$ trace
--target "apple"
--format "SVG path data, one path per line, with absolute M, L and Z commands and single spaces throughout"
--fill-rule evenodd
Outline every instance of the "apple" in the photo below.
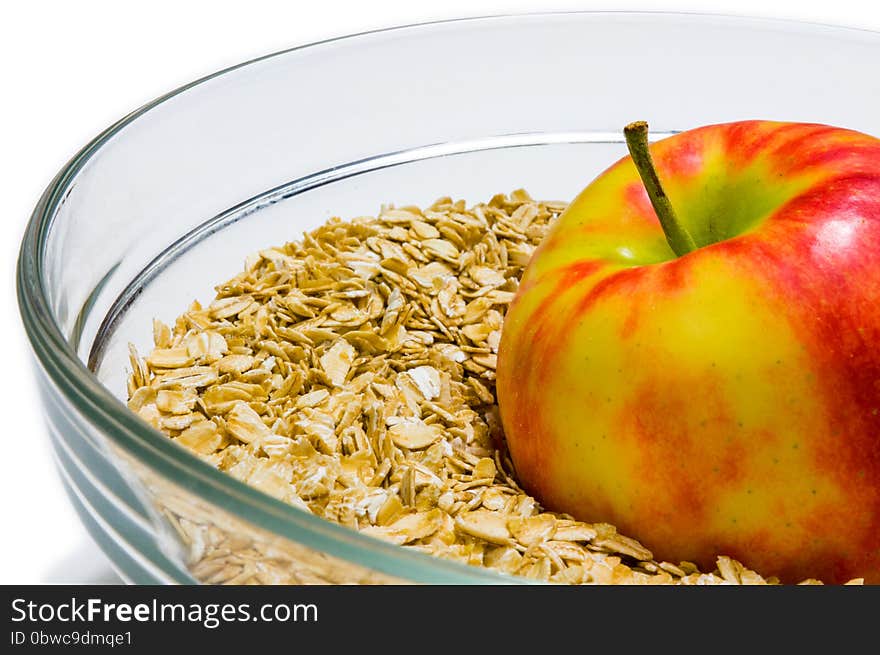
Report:
M 496 372 L 499 407 L 510 455 L 521 483 L 546 507 L 586 521 L 606 521 L 643 542 L 660 560 L 692 561 L 711 571 L 718 555 L 730 555 L 765 575 L 776 575 L 785 583 L 813 577 L 836 584 L 857 577 L 880 584 L 880 139 L 854 131 L 817 124 L 746 121 L 700 127 L 648 145 L 646 123 L 632 123 L 625 131 L 630 152 L 587 186 L 564 212 L 529 263 L 503 327 Z

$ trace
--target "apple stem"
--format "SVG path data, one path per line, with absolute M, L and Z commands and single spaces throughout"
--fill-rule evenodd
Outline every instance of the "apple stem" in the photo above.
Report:
M 623 129 L 628 149 L 660 223 L 669 245 L 675 254 L 680 257 L 696 249 L 696 245 L 692 237 L 682 224 L 675 213 L 671 203 L 660 182 L 649 151 L 648 138 L 648 124 L 644 121 L 637 121 L 629 124 Z

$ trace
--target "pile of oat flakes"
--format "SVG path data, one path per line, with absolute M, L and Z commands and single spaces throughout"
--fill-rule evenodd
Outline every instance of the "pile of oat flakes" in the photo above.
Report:
M 426 209 L 383 207 L 379 216 L 330 221 L 298 241 L 249 256 L 244 272 L 217 288 L 217 297 L 207 308 L 195 303 L 171 326 L 154 322 L 155 349 L 143 360 L 132 350 L 128 405 L 146 421 L 217 468 L 269 494 L 319 516 L 408 548 L 509 574 L 560 583 L 774 583 L 722 556 L 714 573 L 700 573 L 693 564 L 657 562 L 645 547 L 606 524 L 587 524 L 545 510 L 518 486 L 503 448 L 494 387 L 496 357 L 502 321 L 527 261 L 566 203 L 534 201 L 522 190 L 470 207 L 443 197 Z

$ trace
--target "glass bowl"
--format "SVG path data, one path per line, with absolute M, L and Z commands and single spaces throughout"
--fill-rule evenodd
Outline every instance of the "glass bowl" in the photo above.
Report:
M 79 516 L 125 580 L 137 583 L 208 582 L 365 583 L 388 582 L 461 583 L 514 582 L 512 578 L 402 549 L 325 521 L 272 498 L 208 466 L 136 417 L 124 404 L 129 342 L 149 351 L 152 317 L 171 321 L 195 299 L 210 300 L 214 284 L 235 275 L 249 252 L 293 239 L 332 216 L 374 214 L 383 203 L 426 205 L 443 194 L 473 202 L 524 186 L 537 198 L 568 199 L 625 151 L 620 128 L 630 120 L 648 119 L 655 136 L 708 123 L 750 118 L 824 122 L 880 134 L 880 81 L 871 68 L 880 58 L 880 36 L 871 32 L 765 20 L 665 14 L 568 13 L 466 20 L 405 27 L 332 40 L 267 56 L 189 84 L 130 114 L 98 136 L 63 168 L 40 199 L 23 239 L 17 276 L 21 312 L 32 346 L 58 468 Z

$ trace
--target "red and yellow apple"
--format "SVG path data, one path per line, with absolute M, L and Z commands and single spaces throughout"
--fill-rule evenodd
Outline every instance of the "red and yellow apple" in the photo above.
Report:
M 717 555 L 731 555 L 762 573 L 790 582 L 813 576 L 835 584 L 856 577 L 880 584 L 880 140 L 865 134 L 824 125 L 751 121 L 701 127 L 643 146 L 649 164 L 625 156 L 586 187 L 562 215 L 529 263 L 503 329 L 497 368 L 498 401 L 510 454 L 521 483 L 547 507 L 586 521 L 607 521 L 646 544 L 659 559 L 694 561 L 711 571 Z M 674 215 L 664 222 L 664 191 Z M 652 169 L 662 186 L 648 192 Z

